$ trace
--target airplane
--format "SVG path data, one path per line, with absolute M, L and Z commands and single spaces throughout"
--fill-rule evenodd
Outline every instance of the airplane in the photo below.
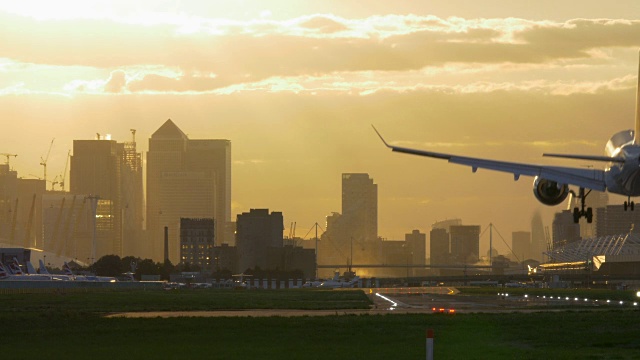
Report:
M 350 280 L 340 278 L 339 271 L 336 270 L 332 279 L 326 280 L 312 287 L 321 288 L 352 288 L 356 286 L 360 278 L 357 275 Z
M 338 279 L 333 279 L 322 282 L 321 284 L 316 287 L 321 288 L 351 288 L 355 287 L 359 280 L 359 276 L 356 276 L 350 280 Z
M 113 277 L 96 276 L 90 275 L 75 275 L 70 267 L 66 261 L 65 261 L 62 267 L 64 274 L 70 278 L 76 281 L 81 281 L 104 282 L 117 282 L 117 278 Z
M 42 274 L 50 275 L 49 271 L 46 268 L 45 264 L 44 264 L 43 260 L 39 260 L 39 266 L 38 271 L 41 275 Z
M 14 273 L 10 271 L 11 266 L 7 267 L 0 261 L 0 280 L 5 281 L 40 281 L 63 280 L 70 280 L 62 276 L 58 276 L 47 274 L 25 274 L 21 272 L 19 273 Z
M 10 264 L 9 262 L 9 272 L 10 270 L 12 274 L 19 275 L 24 275 L 24 274 L 16 257 L 15 256 Z
M 447 160 L 448 162 L 471 167 L 474 174 L 479 168 L 511 173 L 516 181 L 522 176 L 534 176 L 533 192 L 538 201 L 549 206 L 560 205 L 570 194 L 579 199 L 582 206 L 573 208 L 573 217 L 574 223 L 578 223 L 581 217 L 585 217 L 588 223 L 592 223 L 593 211 L 591 207 L 586 208 L 585 200 L 592 190 L 611 193 L 626 196 L 628 200 L 624 202 L 624 210 L 634 210 L 635 205 L 631 197 L 640 196 L 640 61 L 639 59 L 638 79 L 636 99 L 635 129 L 624 130 L 614 134 L 606 144 L 604 156 L 566 154 L 544 153 L 543 156 L 579 160 L 601 161 L 608 163 L 604 170 L 517 163 L 462 156 L 391 145 L 387 143 L 378 130 L 373 127 L 385 146 L 396 152 Z M 570 186 L 578 186 L 578 194 L 568 188 Z

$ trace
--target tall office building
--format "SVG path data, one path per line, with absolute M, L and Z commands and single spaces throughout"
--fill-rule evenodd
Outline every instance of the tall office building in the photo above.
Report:
M 406 247 L 410 254 L 410 262 L 414 265 L 425 265 L 426 259 L 426 234 L 422 233 L 418 230 L 414 230 L 409 234 L 405 234 L 405 243 Z M 420 268 L 419 267 L 417 271 L 415 267 L 411 272 L 414 275 L 418 274 L 422 274 L 424 269 Z
M 433 224 L 430 234 L 430 265 L 436 265 L 447 264 L 451 262 L 450 251 L 450 230 L 451 226 L 455 226 L 462 225 L 462 219 L 447 219 L 449 220 L 440 221 Z
M 450 244 L 449 233 L 446 228 L 432 228 L 430 235 L 430 265 L 440 265 L 449 263 L 449 248 Z
M 531 233 L 523 231 L 512 232 L 512 246 L 511 244 L 512 253 L 510 257 L 514 260 L 521 262 L 531 258 Z
M 596 209 L 596 236 L 599 237 L 611 235 L 618 235 L 631 233 L 640 234 L 640 212 L 637 208 L 635 211 L 625 211 L 623 205 L 609 205 L 605 207 Z
M 149 138 L 149 150 L 147 158 L 147 214 L 146 218 L 147 232 L 151 242 L 151 257 L 156 260 L 163 259 L 163 227 L 169 226 L 169 250 L 170 260 L 176 264 L 179 260 L 179 222 L 181 217 L 190 218 L 213 218 L 215 222 L 215 244 L 231 241 L 225 238 L 225 229 L 231 222 L 231 206 L 230 202 L 231 186 L 231 145 L 229 140 L 191 140 L 169 119 Z
M 359 173 L 347 173 L 342 175 L 342 216 L 349 221 L 349 232 L 348 236 L 353 237 L 356 241 L 364 243 L 375 242 L 378 236 L 377 219 L 377 184 L 373 184 L 373 179 L 369 178 L 369 174 Z
M 99 140 L 73 140 L 73 153 L 70 164 L 70 189 L 73 194 L 85 196 L 89 202 L 89 207 L 95 211 L 95 233 L 93 237 L 89 262 L 93 262 L 104 255 L 122 255 L 121 213 L 122 207 L 120 175 L 120 160 L 118 156 L 118 146 L 116 140 L 97 139 Z
M 93 211 L 93 230 L 91 249 L 89 261 L 94 261 L 105 255 L 129 256 L 139 253 L 135 245 L 140 243 L 142 220 L 143 199 L 141 158 L 141 154 L 136 152 L 135 140 L 131 142 L 119 143 L 106 137 L 98 136 L 97 140 L 74 140 L 70 166 L 70 193 L 82 197 L 85 207 Z M 75 199 L 79 204 L 81 199 Z
M 272 212 L 270 215 L 268 209 L 250 209 L 251 212 L 238 214 L 236 224 L 237 228 L 236 239 L 236 245 L 238 253 L 239 263 L 239 270 L 243 272 L 249 268 L 259 267 L 262 269 L 268 269 L 268 258 L 269 248 L 283 248 L 283 233 L 284 229 L 283 216 L 281 212 Z
M 546 252 L 548 246 L 552 246 L 548 243 L 545 228 L 543 224 L 542 217 L 539 211 L 536 211 L 532 217 L 531 224 L 531 255 L 532 259 L 536 260 L 541 262 L 545 260 L 544 252 Z
M 552 225 L 552 230 L 553 248 L 565 245 L 569 243 L 575 242 L 580 240 L 580 225 L 575 223 L 574 224 L 573 215 L 571 210 L 564 210 L 555 214 Z
M 193 265 L 197 265 L 202 270 L 212 271 L 215 265 L 214 256 L 214 221 L 212 218 L 208 219 L 204 218 L 180 218 L 180 259 L 182 263 Z
M 456 263 L 470 264 L 475 263 L 479 261 L 479 246 L 480 226 L 474 225 L 456 225 L 450 227 L 451 256 Z
M 405 241 L 407 246 L 409 250 L 412 254 L 411 263 L 418 265 L 424 265 L 426 258 L 426 234 L 422 233 L 418 230 L 414 230 L 409 234 L 405 234 Z
M 377 185 L 366 173 L 344 173 L 342 177 L 342 213 L 334 213 L 327 218 L 327 231 L 323 234 L 318 255 L 320 264 L 345 264 L 349 263 L 368 264 L 378 264 L 383 262 L 381 251 L 382 244 L 377 235 Z

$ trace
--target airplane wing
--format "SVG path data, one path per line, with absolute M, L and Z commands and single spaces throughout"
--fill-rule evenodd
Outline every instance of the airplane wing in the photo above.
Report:
M 448 162 L 467 166 L 471 167 L 474 173 L 480 168 L 510 173 L 514 175 L 514 180 L 518 180 L 520 176 L 536 176 L 563 184 L 571 185 L 599 191 L 604 191 L 606 187 L 603 170 L 553 166 L 539 165 L 518 163 L 483 159 L 479 158 L 467 157 L 396 146 L 388 144 L 374 126 L 374 129 L 384 144 L 393 151 L 403 153 L 429 157 L 447 160 Z

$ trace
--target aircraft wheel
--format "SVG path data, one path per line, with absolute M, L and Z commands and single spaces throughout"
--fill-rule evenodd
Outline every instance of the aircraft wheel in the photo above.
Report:
M 586 215 L 587 223 L 592 223 L 593 219 L 593 212 L 592 208 L 587 208 Z
M 577 207 L 573 209 L 573 217 L 574 223 L 579 223 L 579 220 L 581 216 L 580 211 Z
M 627 211 L 628 209 L 628 205 L 629 205 L 627 201 L 625 201 L 623 205 L 624 211 Z

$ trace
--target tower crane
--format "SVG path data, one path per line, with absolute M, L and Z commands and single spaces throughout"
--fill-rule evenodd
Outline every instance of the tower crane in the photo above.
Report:
M 65 191 L 65 181 L 69 163 L 71 150 L 68 150 L 68 153 L 66 161 L 65 166 L 64 172 L 58 177 L 60 177 L 60 181 L 59 179 L 58 183 L 60 186 L 62 191 Z
M 4 153 L 0 153 L 0 155 L 5 156 L 6 158 L 6 165 L 10 168 L 7 170 L 11 170 L 10 167 L 10 157 L 17 157 L 17 154 Z
M 41 156 L 41 160 L 40 165 L 42 165 L 44 169 L 44 174 L 43 178 L 46 185 L 47 177 L 47 163 L 55 138 L 53 138 L 50 144 L 46 157 L 46 158 L 43 159 Z

